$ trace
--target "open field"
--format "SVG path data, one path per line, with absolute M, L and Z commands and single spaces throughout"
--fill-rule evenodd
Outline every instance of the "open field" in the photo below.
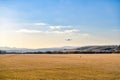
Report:
M 120 54 L 11 54 L 12 55 L 8 54 L 4 55 L 0 55 L 0 80 L 120 80 Z

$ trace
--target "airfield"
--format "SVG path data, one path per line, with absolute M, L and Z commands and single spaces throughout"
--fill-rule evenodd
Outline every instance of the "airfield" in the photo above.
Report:
M 120 80 L 120 54 L 6 54 L 2 55 L 1 53 L 0 58 L 0 80 Z

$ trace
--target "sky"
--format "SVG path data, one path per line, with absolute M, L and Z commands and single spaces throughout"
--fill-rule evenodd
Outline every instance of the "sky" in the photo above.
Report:
M 28 48 L 45 48 L 52 47 L 71 46 L 78 46 L 99 45 L 119 45 L 120 43 L 120 0 L 0 0 L 0 46 L 3 47 L 7 47 Z M 67 39 L 72 39 L 68 42 Z

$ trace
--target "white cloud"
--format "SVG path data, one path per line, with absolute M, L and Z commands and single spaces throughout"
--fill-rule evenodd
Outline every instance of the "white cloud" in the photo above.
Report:
M 41 33 L 43 31 L 35 30 L 31 30 L 25 29 L 21 29 L 15 32 L 24 33 Z
M 27 29 L 27 26 L 26 29 L 21 29 L 16 31 L 16 32 L 23 33 L 46 33 L 59 34 L 65 34 L 74 33 L 78 33 L 78 35 L 80 31 L 77 29 L 72 29 L 72 26 L 68 26 L 56 25 L 51 25 L 44 23 L 31 23 L 35 25 L 34 26 L 36 25 L 37 26 L 45 26 L 46 28 L 46 30 L 42 28 L 36 30 L 33 26 L 33 29 Z
M 35 30 L 23 29 L 19 29 L 21 30 L 17 30 L 16 32 L 23 33 L 50 33 L 61 34 L 72 33 L 76 33 L 80 31 L 75 29 L 68 30 L 58 31 L 60 30 L 51 31 L 47 30 L 49 31 L 45 31 Z
M 80 31 L 76 29 L 72 29 L 70 30 L 66 30 L 63 32 L 68 33 L 75 33 Z
M 61 31 L 57 30 L 53 31 L 48 31 L 48 33 L 53 33 L 60 34 L 64 34 L 75 33 L 79 32 L 79 30 L 73 29 L 69 30 L 65 30 Z
M 49 26 L 50 29 L 55 30 L 60 30 L 64 27 L 62 26 Z
M 71 27 L 72 26 L 66 26 L 58 25 L 56 26 L 49 26 L 50 29 L 54 30 L 58 30 L 67 29 Z
M 40 22 L 41 23 L 34 23 L 34 25 L 39 26 L 46 26 L 48 24 L 44 23 Z

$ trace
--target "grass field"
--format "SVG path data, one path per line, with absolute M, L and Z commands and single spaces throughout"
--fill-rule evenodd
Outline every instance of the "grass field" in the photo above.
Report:
M 118 54 L 10 54 L 12 55 L 7 54 L 5 55 L 0 55 L 0 80 L 120 80 L 120 55 Z

